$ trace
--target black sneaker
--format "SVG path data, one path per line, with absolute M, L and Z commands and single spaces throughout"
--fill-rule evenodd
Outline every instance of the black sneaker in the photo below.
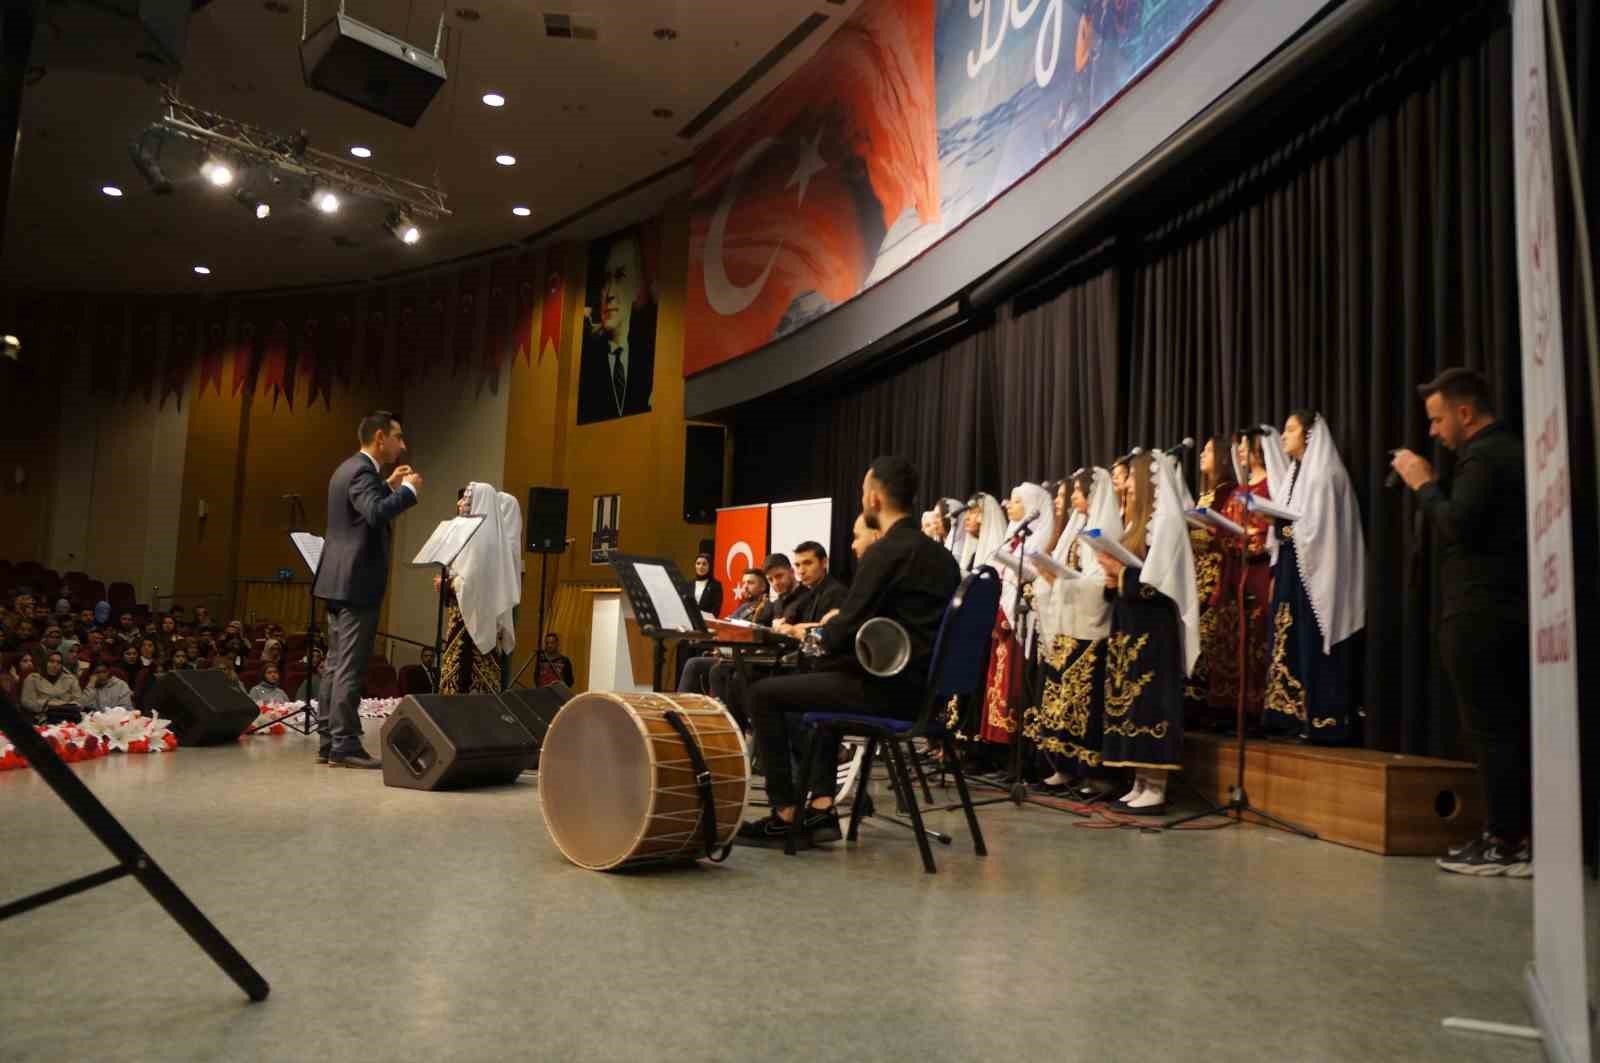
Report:
M 382 765 L 381 760 L 371 757 L 363 748 L 358 748 L 348 752 L 340 752 L 336 750 L 331 752 L 328 762 L 330 768 L 380 769 Z
M 1512 863 L 1506 873 L 1506 877 L 1521 878 L 1532 878 L 1534 871 L 1533 856 L 1531 848 L 1531 840 L 1524 840 L 1512 855 Z
M 1530 877 L 1532 872 L 1531 861 L 1519 862 L 1517 852 L 1510 849 L 1498 838 L 1485 834 L 1458 852 L 1450 853 L 1436 862 L 1440 868 L 1453 873 L 1484 877 Z
M 810 841 L 814 844 L 822 844 L 839 841 L 844 837 L 835 805 L 825 810 L 808 808 L 803 821 L 803 828 Z
M 774 813 L 761 819 L 743 822 L 735 835 L 735 844 L 751 847 L 785 849 L 791 826 Z M 796 838 L 796 847 L 800 849 L 809 847 L 809 837 L 802 831 Z

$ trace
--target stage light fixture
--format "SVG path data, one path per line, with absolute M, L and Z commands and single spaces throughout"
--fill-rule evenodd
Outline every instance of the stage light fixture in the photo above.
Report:
M 512 210 L 513 214 L 519 217 L 527 217 L 531 215 L 531 209 L 526 206 L 519 205 L 513 207 Z
M 340 207 L 339 197 L 331 189 L 315 186 L 308 186 L 302 193 L 301 200 L 323 214 L 331 215 L 337 213 Z
M 151 127 L 129 145 L 130 158 L 135 167 L 154 193 L 158 195 L 170 195 L 173 189 L 172 183 L 160 165 L 160 154 L 165 141 L 165 135 Z
M 495 162 L 500 165 L 508 167 L 515 165 L 517 160 L 515 156 L 505 153 L 495 155 Z
M 119 198 L 124 194 L 120 187 L 113 185 L 106 185 L 101 187 L 101 192 L 106 196 L 112 198 Z
M 234 199 L 244 207 L 252 212 L 258 220 L 268 218 L 271 212 L 271 206 L 249 191 L 249 183 L 248 179 L 240 184 L 233 194 Z
M 361 145 L 352 145 L 349 150 L 350 154 L 356 158 L 367 159 L 373 155 L 372 150 L 368 147 Z
M 207 276 L 211 274 L 211 269 L 204 265 L 195 265 L 192 271 L 198 275 Z
M 490 91 L 482 96 L 482 102 L 488 106 L 498 108 L 504 106 L 506 99 L 502 94 Z
M 263 220 L 269 217 L 271 212 L 271 206 L 264 202 L 256 203 L 254 210 L 255 217 L 259 220 Z
M 417 244 L 420 240 L 420 230 L 408 216 L 399 210 L 391 210 L 385 219 L 385 227 L 389 233 L 401 242 L 409 246 Z
M 200 171 L 209 183 L 218 188 L 226 188 L 235 181 L 235 174 L 231 165 L 224 161 L 213 157 L 208 159 L 202 164 Z

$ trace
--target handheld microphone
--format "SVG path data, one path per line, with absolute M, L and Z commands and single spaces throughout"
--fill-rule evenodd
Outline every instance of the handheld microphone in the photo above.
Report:
M 1391 467 L 1391 468 L 1385 480 L 1385 487 L 1391 489 L 1402 485 L 1402 480 L 1399 471 Z M 1395 456 L 1399 453 L 1399 449 L 1391 449 L 1387 453 L 1392 462 Z
M 1166 455 L 1171 456 L 1177 456 L 1190 450 L 1194 447 L 1194 441 L 1192 437 L 1186 436 L 1180 443 L 1170 448 L 1165 451 Z

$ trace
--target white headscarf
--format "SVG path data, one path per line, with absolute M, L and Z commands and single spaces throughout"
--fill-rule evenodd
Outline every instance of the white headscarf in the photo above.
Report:
M 1087 525 L 1087 517 L 1073 507 L 1070 500 L 1075 479 L 1088 470 L 1080 469 L 1075 471 L 1063 482 L 1067 491 L 1066 518 L 1064 527 L 1051 554 L 1053 560 L 1065 565 L 1069 556 L 1072 543 Z
M 996 549 L 1005 541 L 1006 517 L 997 500 L 986 492 L 978 492 L 975 496 L 981 518 L 980 531 L 976 537 L 964 534 L 963 551 L 959 558 L 963 572 L 988 562 Z
M 947 497 L 940 500 L 937 506 L 947 525 L 948 530 L 944 542 L 945 547 L 958 561 L 962 558 L 966 540 L 966 534 L 961 515 L 965 507 L 964 503 L 956 499 Z
M 1178 455 L 1167 456 L 1173 472 L 1174 485 L 1178 492 L 1178 496 L 1184 512 L 1196 508 L 1196 502 L 1187 482 L 1182 456 L 1185 451 L 1180 451 Z
M 1280 432 L 1273 425 L 1261 424 L 1261 443 L 1267 474 L 1268 495 L 1271 500 L 1287 505 L 1287 497 L 1294 473 L 1293 463 L 1284 450 Z M 1279 542 L 1275 522 L 1268 530 L 1267 546 L 1270 563 L 1276 564 L 1279 551 Z M 1245 470 L 1245 477 L 1236 481 L 1243 487 L 1249 485 L 1248 470 Z
M 999 566 L 1006 585 L 1002 587 L 1001 604 L 1009 622 L 1014 623 L 1017 597 L 1021 582 L 1017 566 L 1022 562 L 1021 553 L 1023 549 L 1039 551 L 1049 542 L 1054 530 L 1053 498 L 1041 485 L 1024 481 L 1013 490 L 1012 497 L 1020 499 L 1023 509 L 1023 519 L 1008 523 L 1000 549 L 1009 562 Z M 1024 523 L 1028 523 L 1031 518 L 1025 541 L 1014 549 L 1012 543 Z
M 1191 673 L 1200 653 L 1199 605 L 1192 549 L 1178 485 L 1176 459 L 1158 453 L 1154 458 L 1153 474 L 1156 480 L 1156 499 L 1149 530 L 1149 549 L 1139 576 L 1141 582 L 1158 590 L 1175 603 L 1184 631 L 1183 659 L 1185 675 Z
M 1324 653 L 1331 653 L 1331 648 L 1365 627 L 1366 551 L 1358 501 L 1324 415 L 1318 413 L 1313 424 L 1304 426 L 1307 438 L 1304 454 L 1287 503 L 1301 514 L 1293 529 L 1299 569 L 1323 638 Z
M 498 623 L 500 649 L 510 654 L 516 647 L 515 624 L 513 610 L 520 603 L 522 579 L 521 561 L 523 550 L 523 524 L 520 504 L 514 495 L 501 491 L 497 496 L 502 535 L 506 544 L 506 555 L 510 562 L 508 573 L 513 590 L 512 607 L 501 614 Z
M 487 654 L 497 647 L 503 630 L 510 628 L 511 611 L 520 599 L 521 581 L 517 566 L 518 553 L 508 540 L 502 527 L 502 509 L 494 486 L 483 483 L 468 484 L 469 515 L 484 517 L 482 523 L 452 567 L 452 584 L 468 635 L 480 653 Z
M 1058 578 L 1051 587 L 1039 609 L 1041 631 L 1047 645 L 1059 634 L 1076 639 L 1098 640 L 1108 635 L 1111 606 L 1104 599 L 1104 574 L 1095 551 L 1084 546 L 1078 552 L 1074 576 Z M 1063 532 L 1054 557 L 1065 565 L 1070 554 L 1072 541 L 1083 531 L 1097 528 L 1107 537 L 1121 538 L 1122 526 L 1118 503 L 1108 470 L 1098 467 L 1093 469 L 1086 516 L 1073 511 L 1073 518 Z

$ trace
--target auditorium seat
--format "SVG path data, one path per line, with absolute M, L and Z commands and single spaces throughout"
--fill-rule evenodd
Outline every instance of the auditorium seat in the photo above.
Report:
M 365 696 L 371 698 L 396 698 L 401 696 L 399 681 L 394 668 L 388 661 L 381 658 L 374 658 L 368 665 L 365 682 Z
M 114 618 L 124 612 L 133 612 L 138 604 L 133 586 L 126 582 L 114 582 L 109 585 L 107 601 L 109 602 Z
M 292 698 L 307 676 L 307 670 L 301 666 L 288 669 L 282 672 L 280 686 Z
M 401 696 L 428 693 L 432 692 L 426 671 L 418 664 L 408 664 L 400 668 L 398 672 L 398 679 Z
M 81 588 L 82 604 L 79 608 L 91 608 L 99 602 L 106 599 L 106 584 L 102 581 L 90 578 Z

